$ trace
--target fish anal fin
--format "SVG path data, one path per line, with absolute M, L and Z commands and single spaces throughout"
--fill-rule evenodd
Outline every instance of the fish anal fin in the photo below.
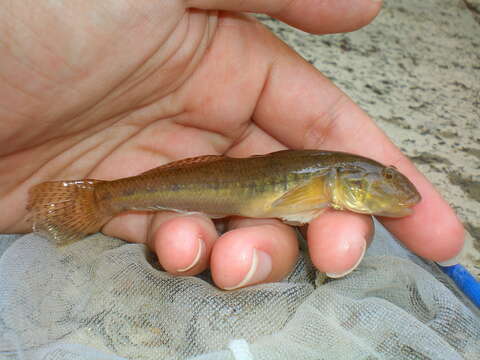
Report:
M 298 209 L 299 212 L 314 209 L 324 208 L 330 205 L 330 195 L 326 183 L 328 177 L 324 175 L 320 175 L 290 190 L 277 199 L 272 204 L 272 209 L 287 208 L 293 210 Z
M 205 212 L 195 211 L 185 210 L 167 207 L 164 207 L 159 205 L 157 206 L 144 207 L 138 208 L 134 208 L 134 210 L 145 211 L 145 210 L 150 211 L 168 211 L 177 213 L 183 215 L 181 216 L 200 215 L 205 216 L 212 219 L 217 219 L 226 217 L 228 215 L 217 214 L 203 213 Z

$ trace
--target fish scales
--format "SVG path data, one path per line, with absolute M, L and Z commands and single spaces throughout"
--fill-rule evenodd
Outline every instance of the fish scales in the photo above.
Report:
M 314 176 L 315 172 L 295 173 L 308 167 L 314 168 L 319 162 L 307 156 L 295 157 L 288 153 L 279 153 L 277 162 L 262 156 L 248 158 L 222 158 L 175 167 L 170 166 L 164 169 L 160 168 L 156 171 L 133 177 L 100 184 L 97 193 L 97 199 L 111 201 L 112 210 L 123 211 L 128 209 L 143 210 L 149 210 L 162 208 L 173 209 L 181 209 L 187 211 L 200 211 L 210 214 L 229 214 L 246 215 L 254 210 L 252 204 L 262 202 L 266 204 L 283 193 Z
M 215 155 L 210 155 L 176 161 L 135 176 L 109 181 L 91 179 L 54 181 L 39 184 L 30 189 L 28 207 L 30 211 L 34 230 L 61 245 L 78 240 L 87 235 L 98 231 L 115 215 L 128 210 L 171 210 L 181 212 L 200 212 L 215 218 L 236 215 L 251 217 L 276 217 L 288 223 L 308 223 L 327 207 L 380 216 L 401 217 L 411 213 L 411 208 L 422 199 L 414 185 L 396 169 L 361 156 L 347 153 L 313 150 L 285 150 L 269 154 L 253 156 L 248 158 L 233 158 Z

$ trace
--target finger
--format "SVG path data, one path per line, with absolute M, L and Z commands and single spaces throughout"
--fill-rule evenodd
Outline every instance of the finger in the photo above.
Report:
M 328 277 L 336 278 L 343 277 L 355 269 L 363 259 L 366 249 L 371 242 L 373 235 L 373 223 L 370 216 L 338 211 L 327 211 L 308 224 L 307 239 L 312 261 L 315 266 L 321 271 L 327 273 Z
M 118 237 L 131 242 L 138 242 L 147 244 L 156 254 L 159 262 L 165 270 L 173 274 L 182 275 L 195 275 L 207 269 L 211 250 L 215 241 L 218 236 L 213 222 L 208 218 L 202 215 L 183 215 L 171 212 L 147 213 L 137 213 L 127 213 L 117 216 L 104 227 L 103 232 L 108 235 Z
M 380 11 L 382 2 L 373 0 L 327 0 L 323 1 L 307 0 L 238 0 L 234 1 L 230 0 L 186 0 L 186 7 L 217 10 L 239 11 L 244 12 L 265 13 L 300 29 L 313 33 L 329 33 L 353 31 L 369 23 Z
M 235 219 L 229 225 L 231 230 L 220 237 L 217 241 L 211 255 L 210 267 L 214 282 L 221 288 L 229 290 L 255 284 L 280 280 L 293 268 L 298 254 L 298 245 L 295 233 L 292 228 L 275 219 Z
M 421 174 L 419 174 L 415 167 L 410 163 L 398 168 L 410 178 L 411 178 L 422 196 L 422 200 L 414 209 L 414 214 L 405 218 L 398 219 L 390 218 L 378 218 L 384 225 L 411 250 L 417 254 L 428 259 L 450 265 L 457 264 L 464 245 L 464 228 L 456 215 L 446 202 L 426 178 Z
M 272 67 L 253 116 L 254 120 L 258 126 L 287 146 L 294 148 L 311 148 L 347 151 L 375 159 L 387 165 L 394 165 L 413 182 L 423 197 L 422 201 L 414 210 L 414 215 L 399 219 L 381 219 L 387 228 L 408 247 L 419 255 L 432 260 L 441 261 L 454 257 L 463 247 L 463 228 L 452 210 L 428 181 L 363 111 L 319 72 L 288 49 L 279 44 L 270 56 L 277 59 Z M 279 56 L 280 51 L 284 56 Z
M 234 157 L 243 157 L 250 156 L 254 154 L 263 154 L 286 149 L 286 146 L 281 143 L 270 135 L 266 133 L 255 124 L 251 122 L 241 138 L 226 152 L 226 155 Z
M 150 239 L 152 243 L 152 247 L 156 253 L 160 263 L 165 270 L 173 274 L 182 275 L 193 275 L 201 273 L 208 267 L 210 255 L 214 243 L 218 236 L 213 222 L 208 218 L 202 215 L 191 215 L 187 216 L 175 216 L 165 221 L 159 220 L 159 224 L 152 223 L 152 235 Z

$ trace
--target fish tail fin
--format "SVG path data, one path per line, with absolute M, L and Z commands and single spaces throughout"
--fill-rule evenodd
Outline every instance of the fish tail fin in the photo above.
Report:
M 104 181 L 94 180 L 80 180 L 78 181 L 61 181 L 45 182 L 32 187 L 29 193 L 29 199 L 27 207 L 32 218 L 33 226 L 33 231 L 50 239 L 60 246 L 81 240 L 85 236 L 99 231 L 112 215 L 108 210 L 103 208 L 96 199 L 95 192 L 96 185 Z

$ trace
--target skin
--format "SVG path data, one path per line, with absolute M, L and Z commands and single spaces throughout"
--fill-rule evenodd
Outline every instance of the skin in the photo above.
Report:
M 0 218 L 0 233 L 28 232 L 30 228 L 25 208 L 28 188 L 45 180 L 86 178 L 112 179 L 133 175 L 176 159 L 204 154 L 226 154 L 232 156 L 245 156 L 288 148 L 319 148 L 357 153 L 395 166 L 416 185 L 423 197 L 413 216 L 400 219 L 381 219 L 388 229 L 417 254 L 438 262 L 453 258 L 463 246 L 463 228 L 450 208 L 426 179 L 391 142 L 365 113 L 329 81 L 262 26 L 237 11 L 253 11 L 266 13 L 303 30 L 319 34 L 354 30 L 369 23 L 380 10 L 381 3 L 368 0 L 329 0 L 319 1 L 297 0 L 217 0 L 167 1 L 134 0 L 64 2 L 12 1 L 2 4 L 0 26 L 0 208 L 10 210 Z M 211 220 L 202 216 L 185 216 L 165 212 L 121 214 L 103 228 L 105 233 L 133 242 L 147 243 L 156 253 L 163 267 L 172 274 L 191 275 L 210 267 L 215 283 L 222 288 L 236 287 L 249 271 L 254 254 L 263 260 L 263 276 L 253 278 L 253 283 L 279 280 L 292 269 L 298 250 L 294 230 L 276 220 L 232 218 L 226 225 L 228 232 L 219 237 Z M 372 222 L 368 216 L 330 211 L 312 221 L 307 231 L 312 261 L 320 270 L 341 275 L 357 264 L 372 236 Z

